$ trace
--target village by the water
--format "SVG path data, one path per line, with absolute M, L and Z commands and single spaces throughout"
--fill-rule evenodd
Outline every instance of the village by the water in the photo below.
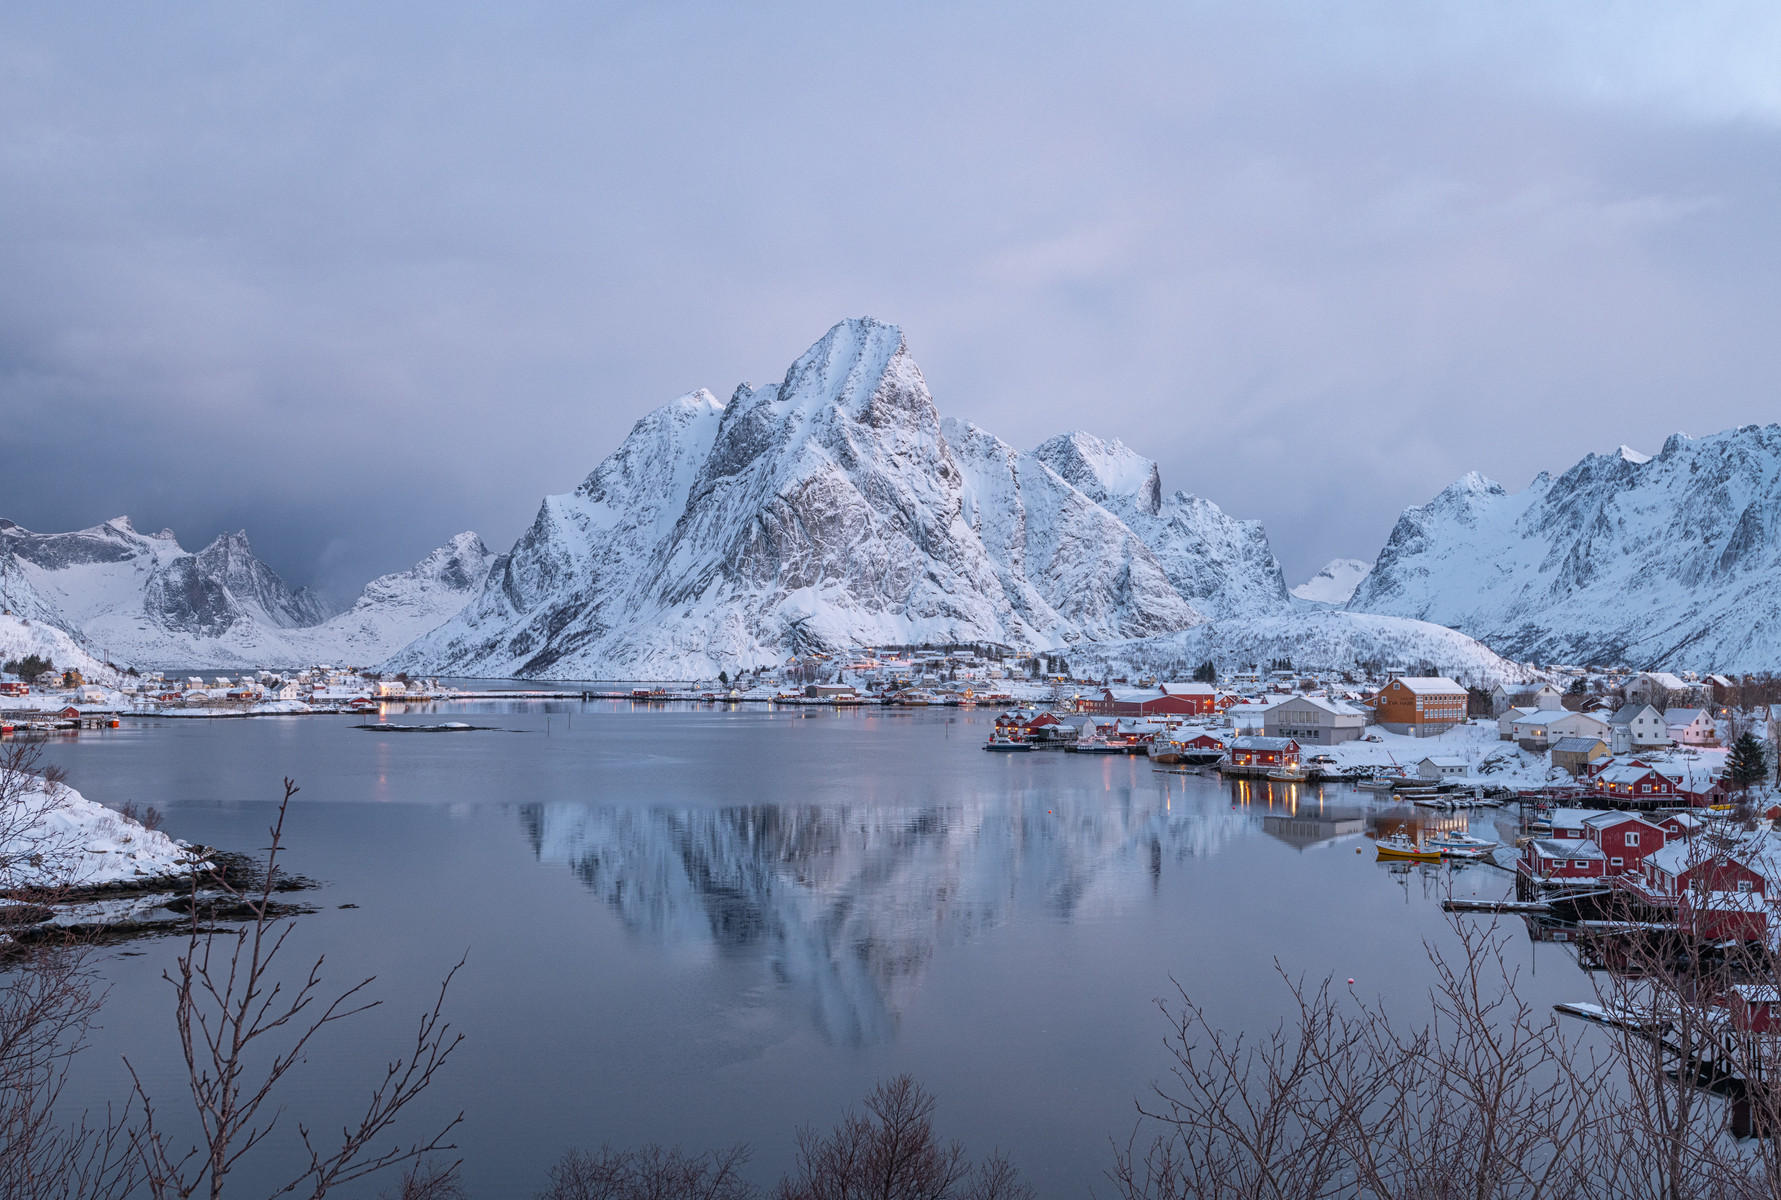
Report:
M 1769 677 L 1555 668 L 1533 683 L 1474 686 L 1408 666 L 1383 666 L 1376 676 L 1296 669 L 1284 661 L 1225 674 L 1206 662 L 1183 679 L 1074 677 L 1063 657 L 979 647 L 864 649 L 790 660 L 781 668 L 691 685 L 502 683 L 424 678 L 324 665 L 295 670 L 122 674 L 115 685 L 93 684 L 44 660 L 8 663 L 0 682 L 0 730 L 9 741 L 99 737 L 134 722 L 345 716 L 382 731 L 453 733 L 486 727 L 439 715 L 473 700 L 525 705 L 580 700 L 636 709 L 974 710 L 987 755 L 1136 756 L 1156 773 L 1223 777 L 1233 808 L 1252 810 L 1266 832 L 1300 847 L 1353 844 L 1370 869 L 1421 878 L 1426 896 L 1460 918 L 1521 920 L 1533 941 L 1567 943 L 1583 966 L 1615 982 L 1557 1007 L 1562 1014 L 1648 1040 L 1679 1071 L 1733 1103 L 1733 1121 L 1749 1134 L 1749 1039 L 1781 1028 L 1781 992 L 1773 978 L 1781 943 L 1781 806 L 1771 785 L 1781 731 L 1781 682 Z M 59 905 L 29 909 L 18 892 L 8 938 L 26 941 L 48 930 L 157 927 L 145 917 L 209 850 L 185 845 L 74 795 L 60 818 L 81 828 L 89 847 Z M 1677 1021 L 1674 998 L 1609 999 L 1655 963 L 1684 969 L 1693 1020 Z M 1472 885 L 1459 897 L 1450 885 L 1463 871 Z

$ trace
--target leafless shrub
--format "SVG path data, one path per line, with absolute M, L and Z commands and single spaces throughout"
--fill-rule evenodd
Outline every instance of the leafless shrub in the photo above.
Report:
M 827 1137 L 810 1128 L 799 1132 L 795 1173 L 781 1181 L 776 1193 L 778 1200 L 971 1200 L 1030 1200 L 1033 1194 L 1006 1159 L 997 1154 L 981 1164 L 970 1164 L 960 1143 L 939 1141 L 932 1127 L 936 1099 L 906 1074 L 879 1084 L 865 1100 L 865 1113 L 847 1113 Z
M 677 1149 L 648 1145 L 641 1148 L 620 1150 L 604 1145 L 597 1152 L 569 1151 L 549 1171 L 549 1186 L 538 1194 L 538 1200 L 749 1200 L 758 1200 L 761 1192 L 739 1174 L 750 1156 L 745 1146 L 698 1155 L 688 1155 Z
M 152 804 L 140 809 L 134 800 L 126 800 L 118 809 L 120 815 L 139 824 L 145 829 L 151 831 L 158 830 L 163 822 L 163 815 Z
M 122 1196 L 135 1181 L 123 1133 L 123 1114 L 108 1114 L 104 1122 L 87 1113 L 65 1125 L 57 1112 L 72 1060 L 83 1048 L 103 998 L 86 945 L 73 938 L 22 946 L 11 943 L 0 927 L 0 949 L 8 953 L 0 968 L 0 1199 L 66 1200 Z M 45 831 L 44 820 L 64 800 L 43 786 L 46 774 L 54 787 L 56 772 L 40 770 L 39 745 L 24 742 L 0 749 L 0 892 L 42 903 L 57 899 L 57 869 L 64 861 L 71 868 L 80 847 Z
M 466 1200 L 466 1194 L 462 1187 L 458 1172 L 460 1164 L 455 1161 L 449 1164 L 431 1160 L 413 1162 L 405 1172 L 396 1190 L 380 1193 L 381 1200 Z
M 222 890 L 250 919 L 230 931 L 202 925 L 198 873 L 192 879 L 192 917 L 186 947 L 164 979 L 174 987 L 176 1025 L 186 1065 L 188 1088 L 203 1142 L 182 1151 L 157 1125 L 157 1106 L 134 1067 L 129 1068 L 142 1117 L 131 1133 L 131 1144 L 154 1200 L 203 1194 L 219 1198 L 234 1167 L 274 1132 L 280 1119 L 279 1086 L 302 1061 L 309 1044 L 332 1025 L 379 1006 L 365 997 L 370 977 L 324 1000 L 319 957 L 293 989 L 277 976 L 277 959 L 294 925 L 273 906 L 285 817 L 297 787 L 287 779 L 274 823 L 265 867 L 252 891 L 231 884 L 219 871 L 205 874 L 202 886 Z M 408 1052 L 388 1064 L 355 1123 L 345 1124 L 336 1139 L 322 1140 L 301 1124 L 296 1128 L 307 1163 L 271 1195 L 302 1193 L 318 1200 L 333 1189 L 385 1169 L 455 1148 L 446 1140 L 462 1119 L 461 1113 L 429 1138 L 380 1150 L 373 1146 L 430 1084 L 462 1040 L 442 1018 L 444 996 L 461 962 L 445 977 L 431 1010 L 420 1017 Z
M 1588 1195 L 1601 1069 L 1559 1030 L 1551 1013 L 1540 1013 L 1515 994 L 1515 974 L 1503 957 L 1504 933 L 1455 924 L 1461 947 L 1451 958 L 1427 947 L 1437 973 L 1431 1021 L 1405 1024 L 1376 1004 L 1335 996 L 1328 980 L 1315 986 L 1288 978 L 1289 1016 L 1258 1040 L 1226 1032 L 1182 993 L 1174 1010 L 1168 1045 L 1171 1081 L 1158 1086 L 1108 1176 L 1123 1200 L 1317 1200 L 1335 1196 L 1518 1198 Z

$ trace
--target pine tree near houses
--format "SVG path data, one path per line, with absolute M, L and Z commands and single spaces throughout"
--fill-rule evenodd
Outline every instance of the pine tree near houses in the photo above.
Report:
M 1762 745 L 1753 733 L 1747 731 L 1737 739 L 1727 759 L 1726 776 L 1728 784 L 1733 788 L 1742 791 L 1765 780 L 1767 773 L 1766 755 Z

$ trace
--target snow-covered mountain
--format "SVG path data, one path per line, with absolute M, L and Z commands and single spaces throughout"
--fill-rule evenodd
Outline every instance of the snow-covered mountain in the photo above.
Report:
M 1634 667 L 1741 671 L 1781 669 L 1781 425 L 1749 426 L 1697 439 L 1674 434 L 1654 458 L 1627 449 L 1587 457 L 1555 479 L 1543 473 L 1516 494 L 1474 472 L 1454 483 L 1428 503 L 1405 510 L 1376 563 L 1349 603 L 1350 610 L 1421 618 L 1466 631 L 1504 654 L 1541 661 L 1630 665 Z
M 183 549 L 170 529 L 151 535 L 137 531 L 126 516 L 69 533 L 35 533 L 9 521 L 0 521 L 0 588 L 6 608 L 41 625 L 53 625 L 87 649 L 115 662 L 147 666 L 293 665 L 320 659 L 372 662 L 448 617 L 479 589 L 491 556 L 473 534 L 459 536 L 411 570 L 375 581 L 348 612 L 333 616 L 309 589 L 293 589 L 255 555 L 244 532 L 224 534 L 195 554 Z
M 496 559 L 475 532 L 462 532 L 406 570 L 384 575 L 368 583 L 350 608 L 313 627 L 285 631 L 285 639 L 292 648 L 291 662 L 325 662 L 367 665 L 379 663 L 410 642 L 450 619 L 480 592 Z
M 1276 615 L 1230 618 L 1161 637 L 1123 641 L 1086 642 L 1064 650 L 1073 673 L 1091 676 L 1146 675 L 1184 677 L 1201 663 L 1210 661 L 1225 674 L 1285 659 L 1301 670 L 1347 671 L 1374 676 L 1394 667 L 1415 674 L 1443 675 L 1473 686 L 1525 681 L 1536 676 L 1527 666 L 1503 658 L 1484 645 L 1452 629 L 1422 621 L 1324 608 Z
M 1327 563 L 1306 581 L 1290 589 L 1293 597 L 1311 604 L 1339 606 L 1344 605 L 1350 600 L 1357 587 L 1370 571 L 1372 564 L 1365 561 L 1351 558 L 1336 558 Z
M 899 330 L 866 317 L 838 324 L 796 361 L 777 386 L 739 386 L 726 404 L 699 390 L 650 413 L 574 493 L 549 497 L 480 596 L 449 622 L 391 658 L 390 667 L 454 674 L 650 678 L 709 677 L 721 669 L 776 664 L 791 654 L 857 645 L 981 641 L 1033 646 L 1165 632 L 1226 611 L 1271 611 L 1289 604 L 1260 527 L 1231 520 L 1209 503 L 1179 494 L 1163 499 L 1154 466 L 1120 446 L 1077 435 L 1024 455 L 972 425 L 943 421 Z

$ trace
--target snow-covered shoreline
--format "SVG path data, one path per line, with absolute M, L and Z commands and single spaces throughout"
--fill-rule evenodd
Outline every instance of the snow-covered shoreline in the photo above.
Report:
M 33 777 L 10 800 L 0 818 L 0 897 L 53 891 L 127 887 L 163 887 L 189 879 L 192 870 L 210 867 L 196 848 L 82 796 L 69 786 Z

